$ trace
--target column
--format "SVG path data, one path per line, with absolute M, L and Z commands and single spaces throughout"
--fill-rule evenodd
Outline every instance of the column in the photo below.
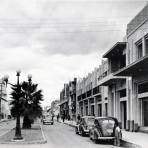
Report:
M 85 114 L 85 103 L 83 99 L 83 117 Z
M 98 115 L 98 106 L 97 101 L 97 97 L 94 97 L 94 111 L 96 118 Z
M 127 96 L 126 94 L 127 98 L 127 117 L 126 126 L 126 130 L 130 131 L 129 130 L 130 125 L 129 127 L 130 124 L 130 85 L 129 87 L 130 83 L 130 78 L 129 76 L 126 80 L 126 90 Z
M 108 116 L 113 116 L 113 105 L 112 98 L 113 100 L 112 95 L 111 87 L 108 87 L 109 91 L 108 92 Z
M 90 107 L 90 100 L 88 98 L 88 114 L 89 116 L 91 112 Z
M 133 131 L 134 124 L 133 111 L 133 104 L 134 106 L 133 101 L 133 94 L 134 96 L 133 91 L 133 81 L 131 76 L 130 81 L 130 131 Z
M 142 55 L 145 56 L 146 54 L 146 49 L 145 38 L 143 36 L 142 41 Z

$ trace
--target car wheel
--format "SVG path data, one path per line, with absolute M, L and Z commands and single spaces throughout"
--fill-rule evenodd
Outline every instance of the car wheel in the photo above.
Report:
M 80 135 L 83 136 L 85 136 L 85 134 L 82 128 L 80 131 Z
M 91 135 L 92 137 L 92 135 L 90 131 L 89 132 L 89 137 L 91 141 L 92 139 Z
M 98 142 L 97 136 L 95 132 L 94 131 L 93 141 L 96 145 Z

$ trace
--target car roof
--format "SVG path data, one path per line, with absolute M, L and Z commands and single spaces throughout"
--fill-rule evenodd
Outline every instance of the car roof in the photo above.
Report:
M 118 121 L 115 117 L 96 117 L 94 118 L 98 120 L 101 119 L 110 119 Z
M 96 118 L 93 116 L 84 116 L 81 118 Z

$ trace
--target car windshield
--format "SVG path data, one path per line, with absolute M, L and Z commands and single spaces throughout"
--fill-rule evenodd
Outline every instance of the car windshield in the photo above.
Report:
M 94 123 L 94 118 L 87 118 L 86 121 L 87 125 L 93 125 Z

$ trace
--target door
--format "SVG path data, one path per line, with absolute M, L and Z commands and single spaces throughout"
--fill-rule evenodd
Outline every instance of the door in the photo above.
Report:
M 126 101 L 122 101 L 121 104 L 121 116 L 122 128 L 125 129 L 126 127 L 127 114 L 126 113 L 127 106 L 125 105 L 127 105 Z
M 91 115 L 94 116 L 94 105 L 91 105 Z
M 148 115 L 147 117 L 148 113 L 148 99 L 144 99 L 146 100 L 143 100 L 143 122 L 144 126 L 148 126 Z
M 99 117 L 102 116 L 102 105 L 100 104 L 98 104 L 98 115 Z

